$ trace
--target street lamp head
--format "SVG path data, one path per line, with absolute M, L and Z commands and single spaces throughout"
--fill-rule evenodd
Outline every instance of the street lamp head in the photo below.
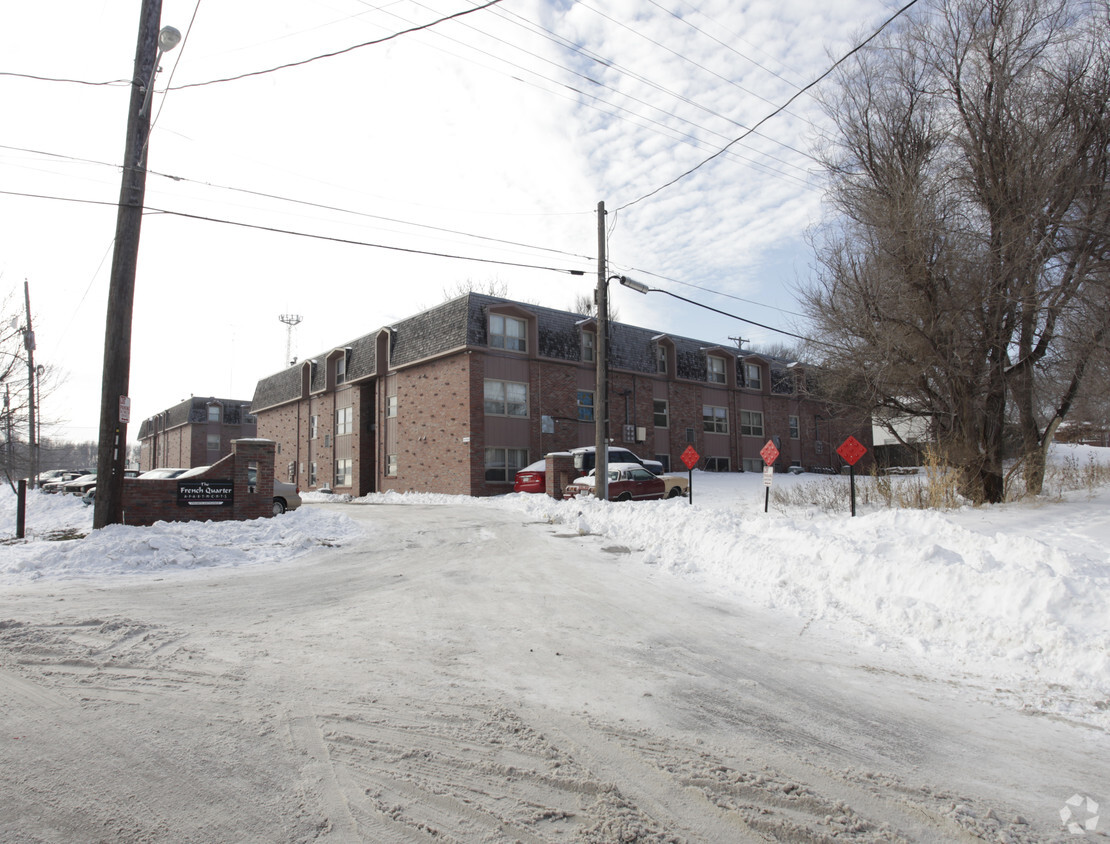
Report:
M 649 286 L 640 282 L 625 276 L 620 276 L 619 280 L 622 285 L 642 294 L 647 294 L 651 289 Z
M 165 52 L 171 51 L 180 43 L 182 36 L 179 30 L 171 26 L 165 26 L 160 31 L 158 37 L 158 47 L 160 51 Z

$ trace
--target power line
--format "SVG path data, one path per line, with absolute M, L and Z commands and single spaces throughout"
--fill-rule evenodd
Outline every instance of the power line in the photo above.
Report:
M 723 154 L 731 147 L 750 135 L 759 127 L 781 113 L 798 98 L 825 79 L 841 64 L 873 40 L 892 22 L 918 2 L 918 0 L 911 1 L 897 11 L 866 39 L 839 59 L 818 77 L 792 95 L 780 106 L 762 118 L 751 128 L 707 158 L 659 187 L 617 208 L 617 211 L 624 210 L 649 198 L 682 180 Z

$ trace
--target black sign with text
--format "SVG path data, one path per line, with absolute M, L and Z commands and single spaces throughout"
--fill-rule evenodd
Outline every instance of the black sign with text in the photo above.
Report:
M 177 500 L 179 505 L 190 506 L 221 506 L 230 505 L 233 500 L 233 481 L 220 479 L 222 480 L 179 480 Z

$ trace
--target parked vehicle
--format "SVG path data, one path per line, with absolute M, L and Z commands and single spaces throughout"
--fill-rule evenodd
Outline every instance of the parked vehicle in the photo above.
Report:
M 655 460 L 641 458 L 629 450 L 624 448 L 609 446 L 608 451 L 608 465 L 621 464 L 638 464 L 656 475 L 661 475 L 664 471 L 662 463 Z M 574 459 L 575 468 L 583 474 L 586 474 L 593 469 L 596 461 L 596 446 L 574 448 L 570 452 Z
M 514 481 L 514 492 L 539 493 L 546 493 L 546 457 L 528 465 L 516 473 Z
M 42 486 L 42 491 L 50 493 L 62 493 L 66 484 L 84 475 L 92 474 L 96 471 L 92 469 L 82 469 L 80 470 L 70 470 L 65 472 L 53 480 L 46 483 Z
M 518 471 L 514 479 L 514 492 L 542 493 L 546 492 L 546 458 L 535 462 Z M 612 446 L 608 449 L 609 465 L 620 463 L 627 463 L 640 465 L 657 475 L 662 475 L 664 471 L 662 464 L 657 460 L 643 459 L 626 449 Z M 574 457 L 574 465 L 580 476 L 588 475 L 593 469 L 595 464 L 596 447 L 582 447 L 573 449 L 569 453 Z
M 90 488 L 96 486 L 96 480 L 97 474 L 94 472 L 89 474 L 83 475 L 65 483 L 63 487 L 62 491 L 68 494 L 72 494 L 83 495 Z
M 175 478 L 189 470 L 185 468 L 178 468 L 165 467 L 149 470 L 138 475 L 138 479 L 170 479 Z
M 54 469 L 41 472 L 36 475 L 34 486 L 41 488 L 45 484 L 60 479 L 67 471 L 63 469 Z
M 608 467 L 608 499 L 614 501 L 661 499 L 669 492 L 667 482 L 661 477 L 649 471 L 638 463 L 615 463 Z M 564 489 L 564 499 L 572 499 L 582 495 L 596 495 L 596 475 L 591 474 L 573 481 Z

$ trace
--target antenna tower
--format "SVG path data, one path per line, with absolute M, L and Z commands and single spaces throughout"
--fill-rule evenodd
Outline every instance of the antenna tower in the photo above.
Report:
M 287 326 L 287 339 L 285 355 L 285 365 L 292 366 L 296 361 L 292 357 L 292 344 L 293 328 L 302 321 L 302 316 L 293 314 L 283 314 L 279 316 L 279 320 Z

